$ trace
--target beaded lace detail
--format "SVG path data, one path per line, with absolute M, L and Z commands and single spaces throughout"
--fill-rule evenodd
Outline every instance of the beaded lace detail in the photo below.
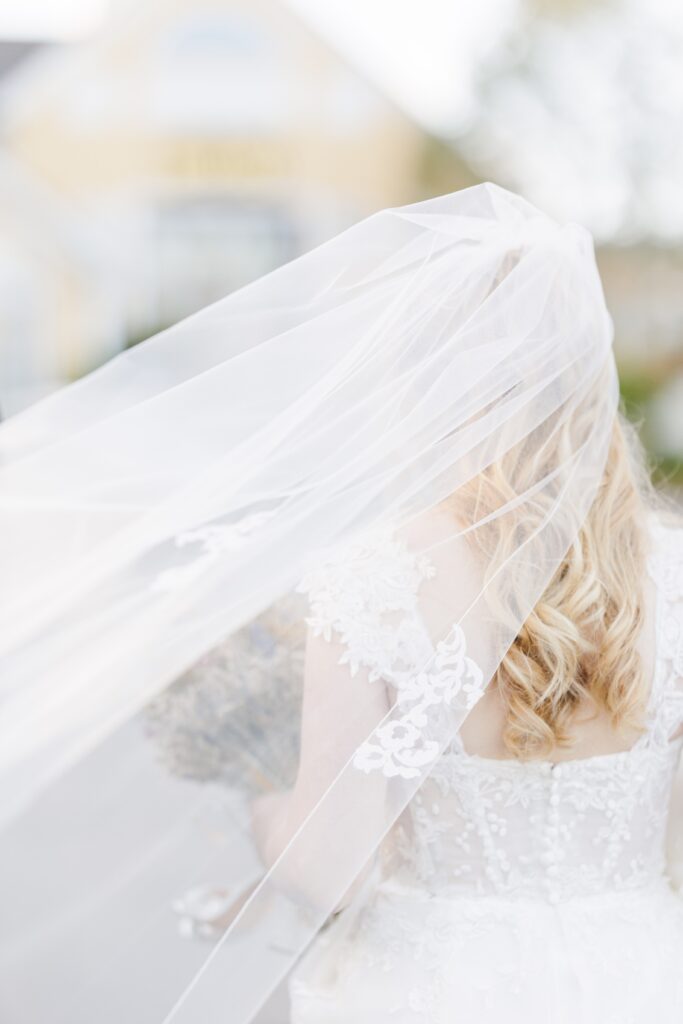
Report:
M 561 763 L 502 761 L 468 755 L 457 738 L 437 761 L 391 834 L 393 880 L 435 894 L 497 895 L 507 898 L 533 898 L 555 903 L 585 895 L 636 888 L 661 878 L 665 870 L 665 833 L 672 782 L 683 740 L 670 741 L 671 734 L 683 720 L 683 532 L 652 521 L 654 548 L 647 567 L 657 587 L 656 662 L 646 731 L 629 751 Z M 310 594 L 313 630 L 330 639 L 335 633 L 345 646 L 344 659 L 355 673 L 360 666 L 368 668 L 371 680 L 383 679 L 397 689 L 397 706 L 405 705 L 407 722 L 438 679 L 444 695 L 468 688 L 473 703 L 481 691 L 481 673 L 464 652 L 464 637 L 455 635 L 453 650 L 442 649 L 443 662 L 434 664 L 434 650 L 417 613 L 417 589 L 435 571 L 426 559 L 417 559 L 393 537 L 383 537 L 356 550 L 351 560 L 313 572 L 301 585 Z M 357 767 L 409 776 L 414 764 L 427 764 L 430 752 L 416 746 L 409 730 L 397 730 L 358 751 Z M 430 658 L 430 674 L 417 672 L 415 666 Z

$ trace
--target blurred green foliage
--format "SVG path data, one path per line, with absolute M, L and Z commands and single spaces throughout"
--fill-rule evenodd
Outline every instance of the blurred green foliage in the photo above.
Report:
M 642 367 L 638 372 L 630 373 L 622 369 L 620 373 L 620 386 L 623 411 L 628 418 L 637 425 L 642 440 L 648 452 L 652 478 L 656 486 L 676 488 L 683 487 L 683 460 L 667 455 L 662 455 L 656 452 L 647 428 L 649 406 L 664 382 L 660 374 L 648 374 Z

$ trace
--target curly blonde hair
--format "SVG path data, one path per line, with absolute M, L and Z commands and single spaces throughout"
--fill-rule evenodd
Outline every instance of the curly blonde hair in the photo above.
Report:
M 603 480 L 576 537 L 540 598 L 507 651 L 491 683 L 497 686 L 505 710 L 504 745 L 519 760 L 546 757 L 554 750 L 570 745 L 570 726 L 579 706 L 604 709 L 614 729 L 642 728 L 648 684 L 636 645 L 643 624 L 643 577 L 647 553 L 646 509 L 655 502 L 638 433 L 621 415 L 616 415 Z M 501 508 L 520 489 L 519 468 L 526 460 L 514 449 L 481 474 L 469 494 L 470 516 L 474 522 L 484 520 L 490 508 Z M 534 509 L 525 511 L 525 523 L 518 521 L 511 539 L 509 526 L 494 517 L 474 538 L 487 560 L 499 565 L 502 552 L 512 544 L 519 543 L 521 531 L 532 530 L 548 509 L 541 503 Z M 538 458 L 550 461 L 563 443 L 562 431 L 555 432 L 555 443 L 540 446 L 545 453 L 537 458 L 534 472 L 538 472 Z M 493 597 L 499 619 L 505 613 L 504 602 Z

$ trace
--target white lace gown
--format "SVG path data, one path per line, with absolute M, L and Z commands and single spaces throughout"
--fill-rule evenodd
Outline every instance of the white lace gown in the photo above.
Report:
M 677 1024 L 683 1020 L 683 900 L 667 876 L 665 842 L 672 787 L 683 741 L 669 738 L 683 720 L 683 532 L 653 524 L 655 547 L 648 566 L 657 589 L 655 669 L 647 729 L 630 751 L 561 763 L 502 761 L 468 755 L 457 740 L 432 770 L 391 839 L 400 852 L 399 865 L 378 881 L 359 915 L 340 914 L 312 946 L 290 980 L 291 1024 L 593 1024 Z

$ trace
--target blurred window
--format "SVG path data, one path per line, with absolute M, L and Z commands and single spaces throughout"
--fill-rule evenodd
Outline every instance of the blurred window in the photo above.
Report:
M 285 63 L 275 33 L 268 31 L 267 25 L 245 14 L 227 13 L 197 13 L 182 18 L 158 37 L 150 65 L 150 113 L 155 123 L 162 127 L 191 132 L 228 132 L 250 135 L 268 133 L 287 126 L 292 110 Z
M 277 204 L 219 197 L 200 197 L 169 203 L 160 208 L 157 219 L 155 245 L 159 300 L 158 310 L 162 323 L 170 323 L 210 302 L 214 301 L 292 258 L 297 253 L 297 233 L 289 212 Z

